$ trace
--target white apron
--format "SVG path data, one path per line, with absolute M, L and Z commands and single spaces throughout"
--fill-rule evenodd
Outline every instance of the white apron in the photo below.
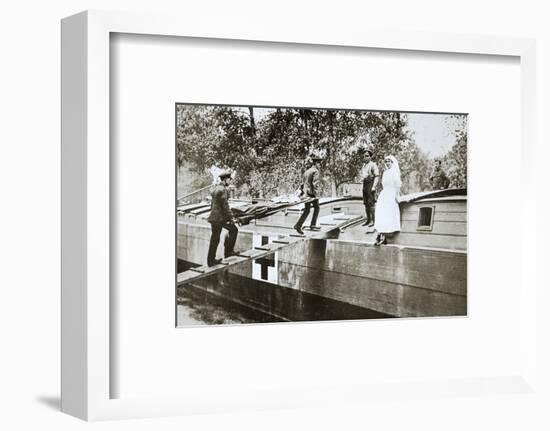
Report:
M 375 229 L 380 233 L 388 233 L 400 231 L 400 211 L 398 203 L 395 201 L 399 191 L 399 186 L 389 171 L 385 171 L 382 177 L 382 185 L 383 189 L 378 198 L 375 209 Z

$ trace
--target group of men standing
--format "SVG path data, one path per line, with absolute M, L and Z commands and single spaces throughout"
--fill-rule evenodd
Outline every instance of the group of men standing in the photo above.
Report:
M 224 245 L 224 254 L 225 258 L 235 255 L 234 248 L 238 233 L 235 220 L 229 205 L 229 196 L 228 187 L 231 182 L 231 173 L 226 171 L 219 175 L 220 183 L 215 186 L 211 194 L 212 198 L 211 211 L 208 219 L 212 228 L 207 260 L 208 267 L 221 263 L 221 259 L 216 259 L 216 252 L 220 239 L 222 229 L 226 229 L 229 233 Z M 320 185 L 320 167 L 321 158 L 314 156 L 307 160 L 309 165 L 303 176 L 303 180 L 300 188 L 299 197 L 305 199 L 305 208 L 294 227 L 299 234 L 303 235 L 303 225 L 313 206 L 313 213 L 310 224 L 309 230 L 317 230 L 321 229 L 316 225 L 320 209 L 319 205 Z M 375 215 L 376 192 L 379 183 L 380 173 L 377 165 L 372 159 L 373 154 L 371 150 L 363 148 L 359 151 L 365 161 L 361 171 L 363 203 L 365 207 L 366 220 L 362 226 L 374 227 Z M 448 188 L 449 180 L 441 166 L 441 160 L 436 160 L 433 172 L 430 178 L 431 186 L 436 190 Z

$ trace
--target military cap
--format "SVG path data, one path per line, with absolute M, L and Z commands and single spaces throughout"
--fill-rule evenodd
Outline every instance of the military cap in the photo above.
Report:
M 222 171 L 219 175 L 219 179 L 222 180 L 226 179 L 231 177 L 231 172 L 229 171 Z

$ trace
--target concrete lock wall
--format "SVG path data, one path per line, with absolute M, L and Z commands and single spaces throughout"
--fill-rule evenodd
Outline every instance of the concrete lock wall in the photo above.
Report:
M 466 315 L 466 289 L 467 261 L 465 253 L 458 253 L 386 246 L 382 247 L 375 247 L 365 244 L 349 243 L 336 240 L 311 240 L 306 242 L 298 243 L 279 252 L 279 283 L 286 285 L 293 284 L 296 289 L 371 309 L 379 312 L 401 317 L 414 316 L 435 316 Z M 315 267 L 315 271 L 308 270 Z

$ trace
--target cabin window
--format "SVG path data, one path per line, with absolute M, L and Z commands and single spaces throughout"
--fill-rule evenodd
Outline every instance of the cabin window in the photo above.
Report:
M 434 214 L 434 206 L 427 206 L 419 208 L 419 213 L 417 230 L 432 230 Z

